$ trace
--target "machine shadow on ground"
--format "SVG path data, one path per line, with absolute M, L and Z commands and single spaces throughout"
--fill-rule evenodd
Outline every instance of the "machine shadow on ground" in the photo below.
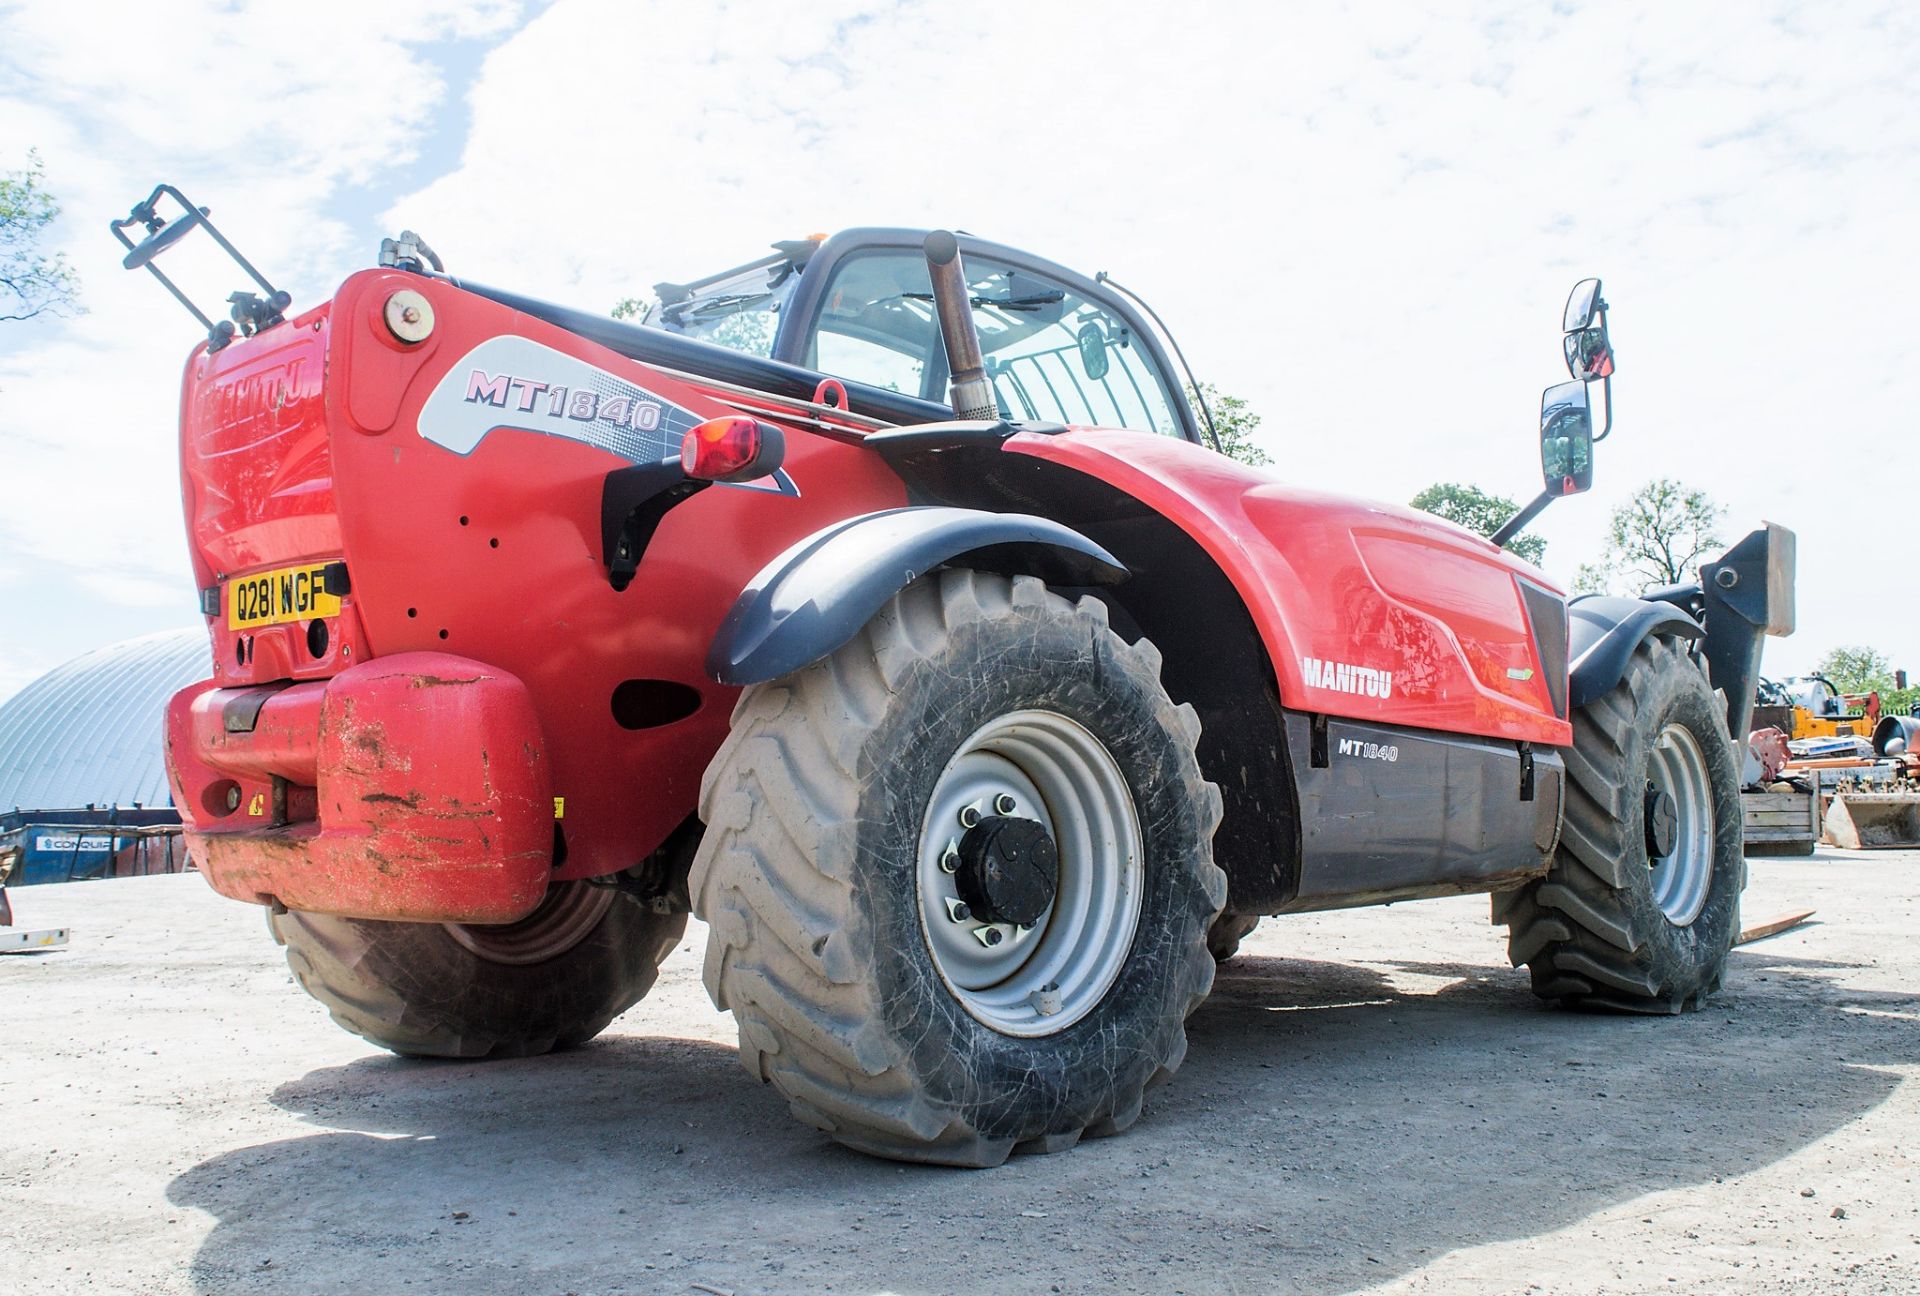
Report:
M 1763 947 L 1735 953 L 1727 991 L 1699 1014 L 1664 1020 L 1587 1016 L 1538 1007 L 1519 973 L 1489 966 L 1437 963 L 1351 965 L 1246 956 L 1223 968 L 1213 996 L 1192 1021 L 1189 1061 L 1128 1135 L 981 1173 L 894 1165 L 847 1153 L 790 1119 L 776 1093 L 751 1082 L 722 1045 L 617 1032 L 571 1055 L 489 1065 L 414 1063 L 374 1055 L 282 1085 L 270 1100 L 319 1127 L 314 1134 L 229 1152 L 180 1174 L 167 1196 L 216 1219 L 193 1268 L 202 1290 L 362 1291 L 365 1274 L 468 1291 L 685 1292 L 696 1281 L 736 1292 L 1353 1291 L 1420 1268 L 1450 1250 L 1547 1232 L 1652 1191 L 1736 1177 L 1803 1148 L 1882 1103 L 1901 1081 L 1890 1067 L 1920 1063 L 1919 997 L 1846 988 L 1829 976 L 1839 965 L 1773 956 Z M 615 1029 L 645 1031 L 645 1005 Z

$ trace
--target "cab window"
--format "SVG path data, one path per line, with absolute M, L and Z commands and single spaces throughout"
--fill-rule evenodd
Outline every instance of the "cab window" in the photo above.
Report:
M 1042 275 L 971 256 L 966 261 L 975 325 L 1002 415 L 1014 419 L 1124 428 L 1181 436 L 1172 408 L 1172 388 L 1125 321 Z M 924 258 L 905 251 L 856 255 L 837 266 L 808 342 L 806 364 L 823 372 L 937 401 L 947 400 L 949 384 Z
M 807 341 L 804 365 L 820 372 L 917 397 L 940 400 L 942 391 L 929 389 L 929 376 L 942 352 L 931 305 L 931 287 L 924 260 L 904 254 L 867 254 L 851 256 L 836 267 Z

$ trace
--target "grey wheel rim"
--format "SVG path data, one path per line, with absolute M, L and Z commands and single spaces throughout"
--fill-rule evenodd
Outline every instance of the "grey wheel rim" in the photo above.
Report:
M 964 740 L 935 783 L 921 829 L 916 878 L 922 931 L 935 968 L 954 997 L 971 1016 L 1000 1033 L 1032 1038 L 1062 1031 L 1090 1013 L 1110 989 L 1127 959 L 1138 925 L 1144 880 L 1144 848 L 1131 791 L 1113 756 L 1089 730 L 1066 716 L 1043 710 L 1025 710 L 998 717 Z M 1057 845 L 1058 867 L 1054 901 L 1029 927 L 990 923 L 955 912 L 958 895 L 950 864 L 970 812 L 1011 814 L 1039 821 Z
M 1649 860 L 1653 899 L 1667 920 L 1676 927 L 1688 927 L 1704 909 L 1712 878 L 1715 841 L 1714 802 L 1706 760 L 1696 738 L 1688 728 L 1678 723 L 1665 725 L 1657 738 L 1649 761 L 1649 782 L 1672 799 L 1676 814 L 1675 846 L 1667 855 Z
M 539 905 L 527 917 L 510 924 L 494 925 L 442 924 L 457 944 L 486 961 L 507 965 L 529 965 L 555 958 L 576 946 L 594 930 L 618 896 L 614 889 L 580 881 L 551 884 Z

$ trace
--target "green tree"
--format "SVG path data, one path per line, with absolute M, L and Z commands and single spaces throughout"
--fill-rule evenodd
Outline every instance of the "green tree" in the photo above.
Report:
M 1855 645 L 1835 647 L 1820 660 L 1815 673 L 1824 676 L 1842 693 L 1888 692 L 1892 690 L 1894 682 L 1893 672 L 1887 657 L 1875 649 Z
M 1519 511 L 1519 505 L 1509 498 L 1488 493 L 1473 485 L 1453 483 L 1438 483 L 1419 492 L 1411 501 L 1412 507 L 1441 517 L 1488 538 Z M 1542 537 L 1523 535 L 1511 539 L 1506 547 L 1526 561 L 1539 565 L 1544 559 L 1546 543 Z
M 1264 467 L 1272 464 L 1272 457 L 1252 438 L 1262 419 L 1244 399 L 1222 393 L 1211 383 L 1202 383 L 1199 390 L 1211 412 L 1221 451 L 1236 460 L 1253 467 Z M 1209 444 L 1206 436 L 1207 420 L 1193 387 L 1188 386 L 1186 393 L 1195 420 L 1201 430 L 1203 444 Z
M 42 314 L 69 314 L 78 311 L 79 282 L 62 253 L 45 254 L 39 244 L 47 228 L 59 215 L 60 207 L 43 185 L 43 167 L 37 152 L 30 152 L 26 169 L 0 174 L 0 321 L 26 321 Z
M 1660 478 L 1644 485 L 1611 513 L 1608 546 L 1600 561 L 1580 567 L 1574 584 L 1579 592 L 1615 592 L 1635 594 L 1652 587 L 1674 584 L 1696 579 L 1699 563 L 1723 546 L 1717 527 L 1724 510 L 1702 491 L 1689 488 L 1671 478 Z

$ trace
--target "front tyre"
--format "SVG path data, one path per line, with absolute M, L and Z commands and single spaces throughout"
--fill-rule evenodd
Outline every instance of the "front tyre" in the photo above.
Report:
M 1199 722 L 1159 685 L 1159 653 L 1145 640 L 1130 646 L 1110 631 L 1099 601 L 1068 602 L 1036 580 L 948 570 L 913 583 L 831 658 L 742 694 L 729 736 L 703 781 L 702 814 L 708 826 L 690 876 L 696 912 L 711 924 L 705 979 L 716 1004 L 737 1017 L 742 1065 L 780 1090 L 797 1116 L 857 1150 L 907 1160 L 986 1167 L 1017 1150 L 1062 1151 L 1086 1134 L 1118 1133 L 1138 1116 L 1145 1087 L 1178 1067 L 1186 1048 L 1184 1020 L 1212 986 L 1206 934 L 1225 897 L 1225 878 L 1210 856 L 1221 801 L 1194 758 Z
M 364 920 L 281 910 L 269 911 L 269 925 L 298 983 L 327 1008 L 336 1024 L 390 1051 L 409 1056 L 480 1058 L 529 1056 L 572 1047 L 591 1039 L 653 987 L 659 966 L 685 929 L 686 913 L 661 915 L 622 893 L 582 881 L 553 884 L 533 914 L 513 924 L 485 926 Z
M 1510 960 L 1529 965 L 1536 995 L 1571 1006 L 1663 1013 L 1694 1009 L 1719 986 L 1738 925 L 1739 896 L 1745 881 L 1738 771 L 1721 708 L 1701 668 L 1678 639 L 1656 635 L 1640 645 L 1616 688 L 1574 714 L 1574 744 L 1566 756 L 1568 795 L 1555 863 L 1547 876 L 1519 890 L 1494 897 L 1495 918 L 1510 925 Z

